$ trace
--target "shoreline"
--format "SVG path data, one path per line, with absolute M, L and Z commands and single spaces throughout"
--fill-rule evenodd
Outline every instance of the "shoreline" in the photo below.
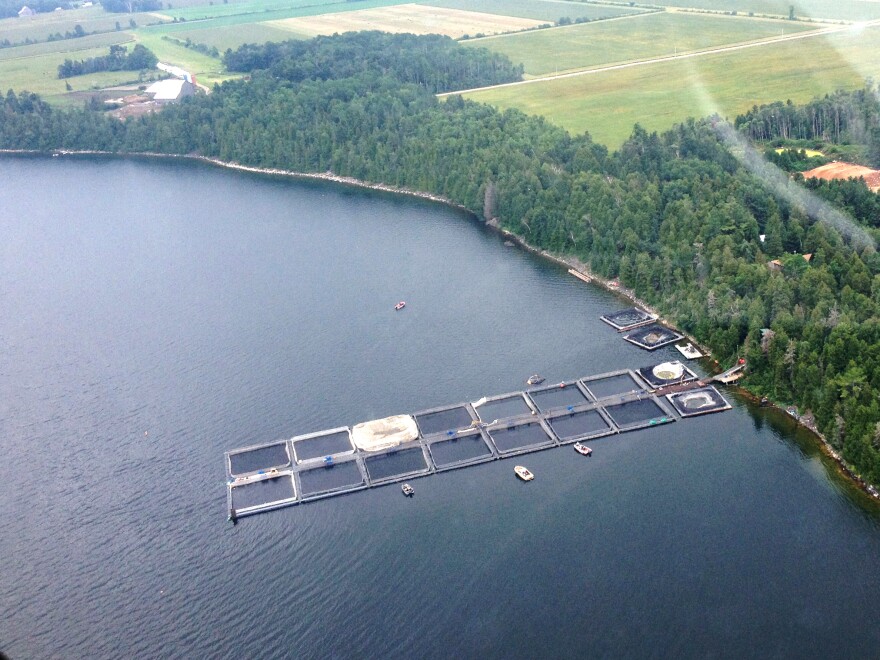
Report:
M 593 274 L 588 265 L 575 257 L 559 255 L 533 246 L 520 236 L 502 227 L 497 218 L 484 221 L 471 210 L 440 195 L 378 183 L 369 183 L 352 177 L 337 175 L 329 171 L 322 173 L 306 173 L 274 168 L 261 168 L 194 154 L 167 154 L 151 152 L 114 152 L 99 150 L 67 150 L 61 149 L 48 151 L 18 149 L 0 149 L 0 155 L 65 156 L 101 156 L 188 160 L 210 164 L 222 168 L 251 173 L 286 177 L 294 179 L 325 181 L 365 189 L 404 195 L 443 204 L 448 207 L 467 213 L 522 249 L 567 268 L 573 269 L 590 278 L 589 284 L 595 284 L 626 299 L 657 317 L 657 322 L 673 328 L 658 311 L 637 297 L 633 291 L 620 286 L 617 280 L 606 280 Z M 787 415 L 800 426 L 811 432 L 817 440 L 820 451 L 835 462 L 843 476 L 872 499 L 880 502 L 880 490 L 860 476 L 818 430 L 816 426 L 802 416 L 788 415 L 787 407 L 777 401 L 768 401 L 767 407 L 772 407 Z M 711 359 L 711 353 L 692 336 L 675 328 L 703 352 L 707 359 Z M 737 385 L 736 390 L 760 405 L 761 398 L 744 387 Z M 712 361 L 719 369 L 717 360 Z

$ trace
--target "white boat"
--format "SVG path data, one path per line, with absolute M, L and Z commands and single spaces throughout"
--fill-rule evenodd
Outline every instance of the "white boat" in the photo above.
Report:
M 399 301 L 394 307 L 395 310 L 398 311 L 404 308 L 406 305 L 405 301 Z
M 542 383 L 545 379 L 541 375 L 535 374 L 531 376 L 526 381 L 528 385 L 536 385 Z
M 578 442 L 573 445 L 576 452 L 582 455 L 587 456 L 591 456 L 592 452 L 592 449 Z
M 534 479 L 534 475 L 526 468 L 522 466 L 515 466 L 514 470 L 517 476 L 524 481 L 530 481 Z
M 405 496 L 409 497 L 413 496 L 414 492 L 414 488 L 407 483 L 404 483 L 401 487 L 402 491 Z
M 702 353 L 697 349 L 690 343 L 688 343 L 683 346 L 677 345 L 675 347 L 685 358 L 692 359 L 703 357 Z

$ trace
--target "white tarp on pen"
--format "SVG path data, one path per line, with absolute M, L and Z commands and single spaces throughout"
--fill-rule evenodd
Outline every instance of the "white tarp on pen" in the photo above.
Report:
M 352 428 L 351 436 L 355 446 L 364 451 L 376 451 L 395 447 L 402 443 L 414 440 L 418 437 L 418 431 L 416 423 L 413 417 L 409 415 L 397 415 L 358 424 Z

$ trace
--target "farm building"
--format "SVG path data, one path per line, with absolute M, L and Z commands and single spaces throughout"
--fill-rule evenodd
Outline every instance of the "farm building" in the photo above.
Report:
M 180 79 L 167 79 L 155 82 L 145 90 L 146 94 L 151 95 L 154 101 L 165 102 L 165 103 L 178 101 L 184 97 L 194 94 L 194 84 Z

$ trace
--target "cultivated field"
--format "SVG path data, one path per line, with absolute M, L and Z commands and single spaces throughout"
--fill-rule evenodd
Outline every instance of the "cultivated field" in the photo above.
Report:
M 154 23 L 160 23 L 164 20 L 156 15 L 147 13 L 137 14 L 112 14 L 105 12 L 98 6 L 93 7 L 46 13 L 24 18 L 8 18 L 0 20 L 0 40 L 7 39 L 13 43 L 22 43 L 28 38 L 37 41 L 44 41 L 51 35 L 58 33 L 64 34 L 75 30 L 76 25 L 80 25 L 86 33 L 111 31 L 116 29 L 117 22 L 121 29 L 129 29 L 131 19 L 140 27 Z
M 210 47 L 215 47 L 222 53 L 228 48 L 235 49 L 244 43 L 264 43 L 268 41 L 278 42 L 290 39 L 296 36 L 287 31 L 272 27 L 265 23 L 253 23 L 249 24 L 198 29 L 198 25 L 191 25 L 189 29 L 167 32 L 170 36 L 184 41 L 188 38 L 194 42 L 204 44 Z M 162 33 L 167 33 L 163 29 Z
M 664 13 L 631 16 L 627 19 L 569 26 L 564 28 L 493 37 L 464 43 L 479 46 L 507 55 L 513 62 L 524 63 L 526 75 L 533 76 L 593 67 L 606 64 L 645 59 L 662 55 L 705 49 L 715 46 L 757 40 L 817 28 L 815 24 L 718 16 L 703 14 Z
M 173 64 L 182 68 L 195 75 L 198 83 L 210 86 L 217 82 L 221 82 L 235 76 L 224 73 L 220 60 L 162 39 L 160 33 L 143 31 L 136 33 L 136 40 L 154 52 L 160 61 Z
M 368 10 L 361 10 L 329 15 L 295 18 L 269 22 L 270 26 L 290 31 L 307 37 L 352 31 L 375 30 L 393 33 L 442 34 L 455 38 L 465 35 L 502 33 L 533 28 L 541 25 L 542 21 L 475 12 L 441 8 L 412 4 Z
M 55 53 L 50 54 L 23 58 L 9 59 L 0 61 L 0 79 L 3 90 L 28 91 L 37 93 L 50 101 L 62 101 L 67 93 L 66 83 L 70 83 L 74 92 L 91 90 L 138 81 L 138 72 L 127 71 L 111 72 L 103 72 L 74 77 L 63 80 L 57 78 L 57 68 L 64 58 Z M 76 51 L 76 60 L 106 55 L 109 49 L 103 47 Z M 156 71 L 150 73 L 151 77 L 156 78 L 162 72 Z
M 589 131 L 596 140 L 615 148 L 629 136 L 635 122 L 650 130 L 663 130 L 688 117 L 700 117 L 715 113 L 731 118 L 757 104 L 789 99 L 796 102 L 804 102 L 839 88 L 852 89 L 862 86 L 867 76 L 880 77 L 880 28 L 816 37 L 723 53 L 514 86 L 466 94 L 468 98 L 489 103 L 500 108 L 517 108 L 529 113 L 541 115 L 574 132 Z
M 880 18 L 880 3 L 870 0 L 651 0 L 651 4 L 673 7 L 682 7 L 718 11 L 735 11 L 741 14 L 755 13 L 788 16 L 790 7 L 794 6 L 795 16 L 799 18 L 834 19 L 858 21 Z
M 573 20 L 577 19 L 594 20 L 640 13 L 645 10 L 618 5 L 584 4 L 567 0 L 422 0 L 419 4 L 525 18 L 554 23 L 561 17 L 567 17 Z
M 28 58 L 40 55 L 56 54 L 60 56 L 59 64 L 64 59 L 84 59 L 80 51 L 103 47 L 108 49 L 110 45 L 125 43 L 134 40 L 132 35 L 129 31 L 113 32 L 96 34 L 74 39 L 67 39 L 50 42 L 42 42 L 11 48 L 0 49 L 0 61 L 22 58 Z

